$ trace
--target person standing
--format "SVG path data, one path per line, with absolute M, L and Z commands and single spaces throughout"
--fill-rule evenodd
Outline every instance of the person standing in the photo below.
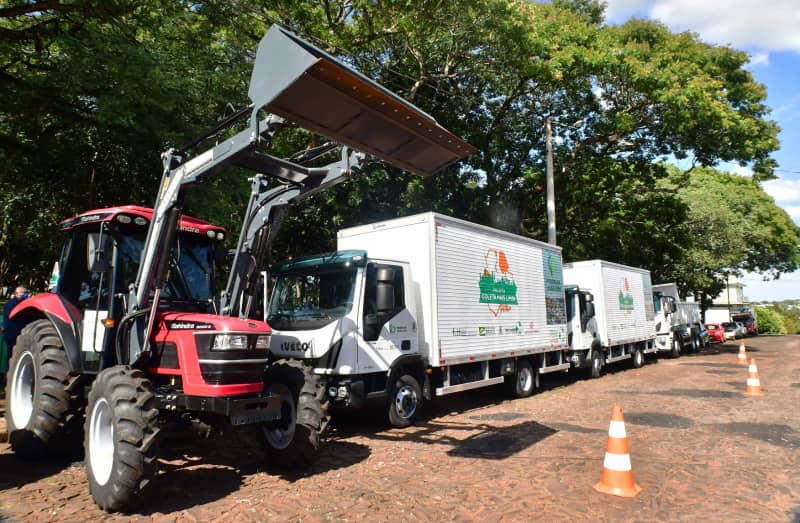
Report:
M 3 339 L 6 345 L 6 353 L 3 361 L 0 361 L 0 369 L 3 373 L 3 381 L 5 381 L 5 373 L 8 368 L 8 363 L 15 343 L 21 329 L 20 321 L 9 318 L 10 314 L 14 307 L 29 296 L 28 289 L 23 286 L 17 286 L 12 297 L 4 306 L 2 320 L 3 318 Z

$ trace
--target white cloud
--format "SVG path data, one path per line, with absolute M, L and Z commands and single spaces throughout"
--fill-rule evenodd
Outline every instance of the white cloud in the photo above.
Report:
M 614 23 L 643 13 L 646 17 L 659 20 L 674 30 L 688 30 L 698 33 L 703 40 L 712 43 L 732 46 L 738 48 L 758 49 L 763 52 L 782 51 L 800 52 L 800 3 L 796 0 L 708 0 L 701 2 L 694 0 L 608 0 L 607 18 Z M 767 57 L 756 54 L 751 64 L 757 59 L 762 62 Z
M 749 68 L 754 68 L 760 66 L 769 66 L 769 57 L 768 53 L 762 52 L 758 52 L 754 53 L 750 56 L 750 60 L 747 66 Z
M 735 174 L 742 176 L 753 177 L 753 171 L 751 168 L 743 166 L 737 164 L 729 171 Z
M 739 280 L 745 285 L 744 294 L 748 300 L 752 302 L 765 301 L 778 301 L 786 299 L 795 299 L 800 298 L 800 271 L 792 273 L 784 274 L 777 280 L 764 281 L 762 275 L 755 273 L 747 273 Z
M 762 183 L 762 187 L 767 194 L 773 197 L 777 203 L 788 202 L 800 202 L 800 180 L 788 180 L 780 177 L 779 179 L 767 181 Z M 787 205 L 781 205 L 794 218 L 796 218 L 789 210 Z
M 796 223 L 800 223 L 800 205 L 782 205 L 781 208 L 783 208 L 787 213 Z

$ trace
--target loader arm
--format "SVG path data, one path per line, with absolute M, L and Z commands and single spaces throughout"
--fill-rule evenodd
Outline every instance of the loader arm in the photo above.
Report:
M 226 314 L 244 314 L 242 295 L 251 296 L 253 264 L 266 253 L 288 204 L 341 181 L 360 166 L 365 153 L 421 176 L 428 176 L 477 150 L 442 127 L 429 115 L 321 50 L 278 26 L 272 26 L 259 44 L 248 93 L 251 103 L 190 144 L 194 146 L 206 139 L 229 130 L 249 113 L 249 123 L 246 129 L 186 161 L 184 151 L 168 150 L 162 156 L 164 171 L 142 253 L 136 279 L 129 290 L 128 315 L 120 321 L 120 329 L 128 328 L 126 363 L 134 363 L 147 348 L 162 289 L 169 270 L 169 259 L 177 230 L 182 200 L 186 189 L 202 182 L 228 166 L 235 165 L 273 178 L 287 185 L 267 191 L 263 196 L 260 182 L 248 208 L 232 273 L 223 297 Z M 306 158 L 295 161 L 280 159 L 265 153 L 277 131 L 287 121 L 320 134 L 343 146 L 342 159 L 324 167 L 307 167 L 301 164 Z

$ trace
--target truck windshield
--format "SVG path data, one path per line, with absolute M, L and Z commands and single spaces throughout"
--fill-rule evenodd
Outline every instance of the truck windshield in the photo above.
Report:
M 335 269 L 286 273 L 278 277 L 271 299 L 267 321 L 271 327 L 280 330 L 303 330 L 319 328 L 345 316 L 353 307 L 355 281 L 357 268 L 337 268 Z

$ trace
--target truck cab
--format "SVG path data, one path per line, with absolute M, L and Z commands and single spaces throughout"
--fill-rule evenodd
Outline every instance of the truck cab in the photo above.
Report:
M 385 402 L 389 393 L 388 371 L 405 365 L 422 367 L 417 332 L 416 301 L 411 292 L 413 288 L 408 263 L 368 259 L 366 251 L 350 250 L 287 261 L 275 268 L 272 274 L 276 279 L 269 305 L 267 320 L 272 329 L 271 351 L 274 356 L 301 359 L 313 366 L 315 373 L 327 376 L 327 395 L 338 406 L 362 407 L 369 403 Z
M 570 285 L 565 287 L 565 294 L 567 317 L 568 341 L 570 348 L 570 354 L 569 359 L 574 367 L 583 368 L 592 365 L 591 350 L 598 350 L 601 344 L 598 335 L 597 323 L 595 315 L 594 297 L 591 292 Z

